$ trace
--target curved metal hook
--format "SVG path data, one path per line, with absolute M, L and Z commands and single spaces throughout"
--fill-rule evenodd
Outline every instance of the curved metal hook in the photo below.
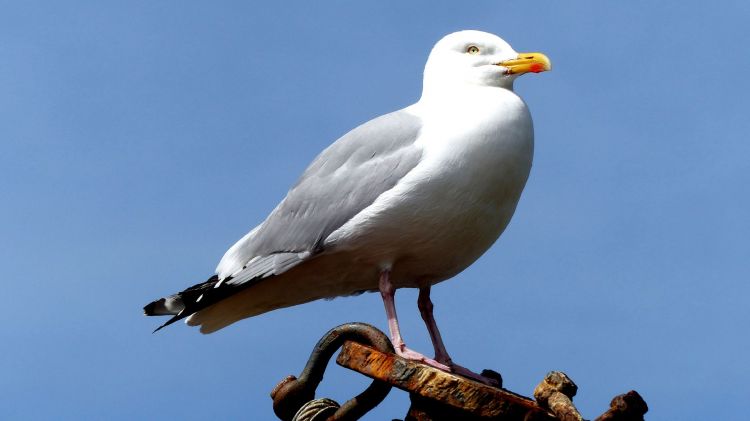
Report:
M 314 399 L 315 392 L 322 379 L 329 360 L 345 341 L 351 340 L 371 346 L 379 351 L 391 353 L 394 351 L 390 340 L 379 330 L 368 324 L 356 322 L 343 324 L 332 329 L 323 336 L 315 346 L 307 363 L 299 378 L 289 375 L 279 383 L 271 393 L 274 411 L 281 420 L 290 421 L 298 410 L 306 403 Z M 365 391 L 343 404 L 327 421 L 339 421 L 356 420 L 380 403 L 390 391 L 391 385 L 378 381 L 373 381 Z

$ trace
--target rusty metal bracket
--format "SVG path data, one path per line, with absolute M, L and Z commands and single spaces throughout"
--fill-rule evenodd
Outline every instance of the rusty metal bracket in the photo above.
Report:
M 349 421 L 358 419 L 381 402 L 394 386 L 409 393 L 412 402 L 404 421 L 501 421 L 584 421 L 573 402 L 577 389 L 575 383 L 563 372 L 551 371 L 534 390 L 534 400 L 499 387 L 494 387 L 445 372 L 421 363 L 402 358 L 394 354 L 390 340 L 378 329 L 363 323 L 347 323 L 332 329 L 319 340 L 299 378 L 288 376 L 277 385 L 271 393 L 275 413 L 282 421 Z M 372 378 L 373 382 L 364 392 L 340 406 L 335 401 L 325 398 L 315 400 L 315 393 L 330 359 L 339 348 L 338 364 Z M 649 407 L 637 392 L 631 391 L 613 399 L 608 410 L 594 421 L 642 421 Z M 499 374 L 485 370 L 482 375 L 493 375 L 501 382 Z
M 346 342 L 338 356 L 337 363 L 374 379 L 382 380 L 410 394 L 411 405 L 404 421 L 501 421 L 584 421 L 572 401 L 577 391 L 577 386 L 565 373 L 554 371 L 549 373 L 534 391 L 534 400 L 505 389 L 493 387 L 448 373 L 420 363 L 404 359 L 393 354 L 388 354 L 354 342 Z M 632 391 L 612 399 L 609 410 L 594 421 L 643 421 L 647 408 L 646 404 L 636 392 Z
M 314 348 L 308 361 L 299 378 L 291 375 L 282 380 L 272 391 L 273 408 L 278 418 L 284 421 L 345 421 L 358 419 L 381 402 L 391 390 L 391 385 L 375 379 L 365 391 L 338 407 L 337 403 L 329 399 L 314 399 L 316 390 L 321 381 L 328 363 L 332 356 L 345 342 L 350 340 L 368 345 L 382 352 L 393 353 L 393 348 L 390 341 L 382 332 L 370 325 L 363 323 L 347 323 L 332 329 L 321 338 Z

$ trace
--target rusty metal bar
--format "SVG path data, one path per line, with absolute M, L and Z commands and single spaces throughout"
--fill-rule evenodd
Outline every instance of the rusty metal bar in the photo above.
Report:
M 412 397 L 412 409 L 407 419 L 416 420 L 440 420 L 444 419 L 524 421 L 539 420 L 555 420 L 551 414 L 530 399 L 503 389 L 493 387 L 448 373 L 426 365 L 404 359 L 390 353 L 384 353 L 356 342 L 346 342 L 336 361 L 340 365 L 361 373 L 367 376 L 387 383 L 410 393 Z

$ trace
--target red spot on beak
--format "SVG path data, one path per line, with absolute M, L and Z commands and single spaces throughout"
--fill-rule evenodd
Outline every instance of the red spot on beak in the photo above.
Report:
M 544 70 L 544 66 L 542 64 L 538 63 L 532 63 L 530 67 L 530 72 L 539 73 L 543 71 Z

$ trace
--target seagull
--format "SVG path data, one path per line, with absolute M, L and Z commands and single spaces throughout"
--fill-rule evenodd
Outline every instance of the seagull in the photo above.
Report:
M 488 380 L 453 362 L 446 349 L 434 318 L 430 296 L 431 286 L 455 276 L 474 262 L 499 238 L 513 215 L 531 169 L 533 152 L 533 125 L 526 103 L 513 90 L 514 79 L 523 74 L 551 70 L 550 60 L 542 53 L 518 53 L 498 35 L 467 29 L 447 35 L 435 44 L 425 64 L 422 95 L 415 104 L 376 118 L 358 126 L 326 148 L 311 163 L 280 204 L 262 222 L 233 245 L 220 260 L 214 276 L 183 291 L 152 302 L 143 308 L 146 316 L 173 315 L 155 331 L 182 319 L 204 333 L 212 333 L 237 321 L 270 311 L 316 300 L 379 291 L 383 299 L 391 340 L 397 355 L 484 382 Z M 407 348 L 400 332 L 395 303 L 395 291 L 399 288 L 419 288 L 417 304 L 433 344 L 435 355 L 433 359 Z

